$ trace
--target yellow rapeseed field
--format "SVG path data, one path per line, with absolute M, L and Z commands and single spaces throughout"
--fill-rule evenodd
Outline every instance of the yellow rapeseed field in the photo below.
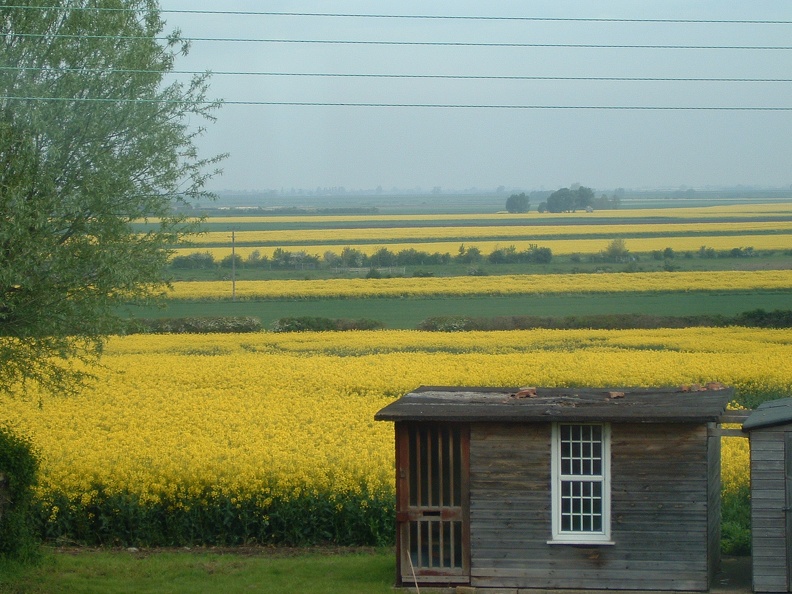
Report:
M 549 236 L 564 236 L 607 235 L 611 237 L 628 237 L 650 233 L 661 233 L 665 234 L 701 232 L 702 223 L 605 224 L 569 225 L 532 225 L 527 221 L 521 225 L 440 226 L 318 229 L 284 230 L 235 231 L 235 241 L 241 244 L 258 242 L 278 245 L 294 241 L 297 235 L 300 242 L 316 244 L 344 241 L 352 243 L 403 240 L 417 241 L 457 239 L 464 238 L 465 242 L 479 239 L 517 238 L 521 241 L 538 241 Z M 788 233 L 792 232 L 792 221 L 765 221 L 761 222 L 708 222 L 705 226 L 707 233 L 739 232 L 743 234 L 750 232 L 767 233 L 784 231 Z M 216 244 L 229 243 L 231 239 L 230 231 L 211 231 L 192 237 L 189 241 L 197 247 L 211 243 Z
M 520 214 L 506 213 L 472 214 L 386 214 L 344 215 L 245 216 L 211 217 L 210 221 L 225 224 L 255 223 L 278 224 L 282 223 L 349 222 L 357 223 L 371 221 L 394 223 L 401 221 L 487 221 L 500 222 L 504 220 L 532 221 L 537 220 L 546 221 L 550 220 L 562 222 L 570 218 L 570 213 L 540 213 L 534 211 Z M 759 215 L 771 216 L 792 214 L 792 204 L 783 202 L 773 203 L 743 204 L 714 206 L 641 209 L 600 210 L 591 213 L 576 213 L 588 219 L 633 218 L 655 218 L 685 221 L 685 219 L 706 217 L 739 219 Z
M 40 498 L 56 491 L 89 504 L 100 486 L 108 492 L 136 492 L 145 503 L 168 497 L 212 492 L 240 499 L 253 494 L 292 496 L 307 492 L 390 492 L 393 488 L 393 426 L 372 421 L 375 411 L 419 385 L 566 386 L 632 386 L 677 385 L 718 381 L 736 387 L 739 397 L 792 394 L 792 332 L 738 328 L 690 329 L 622 331 L 570 331 L 552 330 L 452 333 L 423 333 L 415 331 L 374 331 L 339 333 L 129 336 L 110 340 L 96 383 L 73 398 L 30 393 L 27 398 L 3 398 L 0 417 L 31 436 L 43 458 Z M 728 489 L 747 484 L 747 449 L 738 439 L 724 451 L 724 480 Z
M 475 276 L 417 278 L 293 280 L 236 281 L 236 297 L 250 299 L 355 298 L 411 296 L 508 295 L 527 294 L 635 292 L 754 290 L 792 290 L 792 270 L 764 270 L 760 271 L 722 271 L 572 274 Z M 230 281 L 175 282 L 170 297 L 174 299 L 216 299 L 229 297 L 231 289 Z
M 292 252 L 304 252 L 309 255 L 322 258 L 328 252 L 339 256 L 345 247 L 352 247 L 369 256 L 384 247 L 394 253 L 411 249 L 428 253 L 457 254 L 462 243 L 468 248 L 476 247 L 486 256 L 495 250 L 513 246 L 519 251 L 528 250 L 532 245 L 551 249 L 554 255 L 589 254 L 599 254 L 606 250 L 611 239 L 545 239 L 541 237 L 521 240 L 478 240 L 474 238 L 461 241 L 416 241 L 391 243 L 327 244 L 305 242 L 300 231 L 299 245 L 285 245 L 280 248 Z M 788 233 L 754 235 L 726 235 L 647 237 L 632 237 L 625 239 L 627 249 L 634 253 L 647 253 L 671 247 L 675 252 L 695 252 L 703 247 L 719 250 L 730 250 L 736 248 L 749 248 L 767 251 L 788 250 L 792 242 L 792 234 Z M 174 255 L 186 255 L 197 252 L 208 252 L 217 260 L 231 255 L 232 249 L 228 238 L 229 245 L 222 247 L 199 246 L 175 248 Z M 262 256 L 271 257 L 277 246 L 244 246 L 235 248 L 235 253 L 245 259 L 255 250 Z

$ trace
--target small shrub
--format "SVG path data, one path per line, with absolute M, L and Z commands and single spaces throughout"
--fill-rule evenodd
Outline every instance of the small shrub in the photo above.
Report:
M 730 555 L 750 555 L 751 549 L 750 486 L 744 486 L 734 492 L 724 491 L 722 497 L 721 511 L 722 515 L 721 524 L 721 552 Z
M 177 255 L 172 258 L 170 262 L 170 266 L 175 269 L 210 269 L 214 268 L 216 264 L 212 255 L 210 252 L 196 252 L 185 255 Z
M 792 310 L 775 310 L 771 312 L 767 312 L 763 309 L 758 309 L 749 311 L 738 314 L 734 317 L 734 324 L 742 326 L 770 328 L 788 328 L 792 327 Z
M 232 255 L 230 254 L 221 259 L 220 264 L 220 268 L 235 268 L 239 269 L 244 267 L 244 261 L 242 257 L 238 254 Z
M 418 329 L 426 331 L 451 332 L 474 330 L 476 325 L 473 319 L 466 316 L 440 316 L 426 319 L 419 324 Z
M 38 470 L 38 457 L 30 441 L 14 432 L 7 426 L 0 426 L 0 557 L 28 561 L 35 560 L 38 552 L 38 544 L 31 521 L 33 506 L 33 488 L 35 484 Z
M 382 329 L 385 327 L 383 323 L 379 321 L 367 319 L 349 320 L 351 319 L 335 319 L 320 317 L 302 316 L 304 317 L 291 317 L 281 318 L 275 321 L 271 327 L 271 331 L 280 333 L 284 332 L 335 331 L 364 330 L 373 330 Z
M 330 331 L 336 329 L 335 321 L 329 318 L 306 316 L 300 317 L 291 317 L 281 318 L 275 321 L 271 327 L 272 332 L 293 332 L 316 331 Z
M 203 317 L 148 319 L 137 319 L 129 322 L 125 330 L 127 334 L 151 333 L 156 334 L 170 333 L 174 334 L 189 333 L 203 334 L 208 333 L 243 333 L 258 332 L 263 329 L 259 318 L 240 316 L 229 316 L 227 317 Z
M 339 331 L 364 330 L 375 330 L 384 329 L 385 327 L 384 323 L 376 320 L 366 319 L 358 319 L 354 320 L 346 319 L 335 319 L 336 328 L 335 329 Z

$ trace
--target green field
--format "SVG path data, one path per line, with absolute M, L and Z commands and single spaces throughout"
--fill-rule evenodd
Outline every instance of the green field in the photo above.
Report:
M 260 319 L 265 328 L 278 318 L 308 316 L 353 319 L 363 318 L 377 320 L 394 329 L 414 329 L 425 318 L 448 315 L 462 315 L 474 317 L 487 317 L 527 315 L 549 317 L 577 316 L 620 313 L 651 314 L 661 316 L 680 316 L 710 314 L 732 315 L 759 308 L 769 311 L 792 308 L 792 295 L 782 292 L 718 293 L 624 293 L 604 294 L 450 298 L 281 300 L 251 301 L 218 301 L 204 302 L 170 301 L 166 308 L 135 308 L 131 314 L 138 318 L 252 316 Z

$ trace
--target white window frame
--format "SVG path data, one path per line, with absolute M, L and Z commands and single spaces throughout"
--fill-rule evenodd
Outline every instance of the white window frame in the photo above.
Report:
M 553 422 L 552 427 L 551 469 L 552 529 L 552 540 L 547 541 L 551 544 L 614 544 L 611 540 L 611 512 L 610 514 L 611 482 L 610 470 L 611 464 L 611 429 L 609 423 L 583 423 Z M 602 430 L 601 473 L 597 475 L 561 475 L 561 425 L 578 426 L 599 426 Z M 580 531 L 562 530 L 562 481 L 571 481 L 596 482 L 602 485 L 601 493 L 602 501 L 602 531 Z

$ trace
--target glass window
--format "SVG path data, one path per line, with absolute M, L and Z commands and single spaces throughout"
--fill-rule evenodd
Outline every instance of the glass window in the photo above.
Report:
M 580 424 L 554 423 L 552 434 L 552 491 L 553 541 L 584 543 L 610 541 L 610 484 L 609 469 L 610 429 L 608 424 Z

